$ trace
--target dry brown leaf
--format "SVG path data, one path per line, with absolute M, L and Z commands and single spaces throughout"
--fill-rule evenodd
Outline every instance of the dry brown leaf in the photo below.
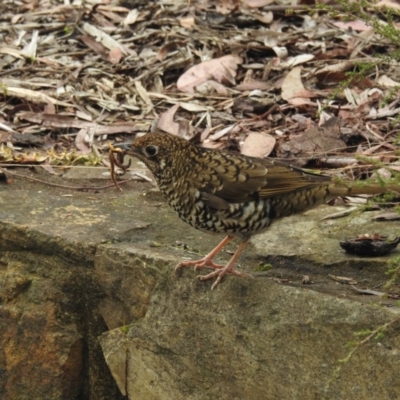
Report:
M 250 8 L 260 8 L 273 3 L 275 1 L 273 0 L 242 0 L 243 3 Z
M 174 118 L 175 114 L 179 108 L 179 104 L 176 104 L 168 110 L 162 114 L 161 115 L 159 119 L 157 124 L 157 128 L 161 130 L 174 135 L 178 135 L 179 133 L 179 124 L 176 122 L 174 122 Z
M 288 103 L 294 106 L 303 106 L 307 105 L 315 107 L 317 106 L 317 103 L 313 102 L 310 100 L 306 98 L 302 97 L 294 97 L 288 101 Z
M 90 137 L 89 130 L 84 128 L 79 131 L 75 138 L 75 145 L 81 154 L 90 154 L 91 152 L 91 148 L 86 144 L 91 142 L 90 141 Z M 92 139 L 93 141 L 93 136 Z
M 140 81 L 135 81 L 135 86 L 138 93 L 141 98 L 146 104 L 147 106 L 152 107 L 153 107 L 153 104 L 147 91 L 144 87 Z
M 331 151 L 335 151 L 346 147 L 344 141 L 340 139 L 340 129 L 332 129 L 312 127 L 313 128 L 308 129 L 302 134 L 292 138 L 291 140 L 282 144 L 278 149 L 278 154 L 282 157 L 288 159 L 296 165 L 303 166 L 309 161 L 307 160 L 318 158 L 319 155 L 324 156 Z
M 41 92 L 23 88 L 6 86 L 3 92 L 7 97 L 15 97 L 22 98 L 30 102 L 35 103 L 43 103 L 48 104 L 50 103 L 58 105 L 70 107 L 72 105 L 57 100 Z M 1 80 L 0 85 L 1 87 Z
M 247 81 L 245 82 L 235 86 L 234 89 L 238 90 L 243 91 L 262 90 L 266 90 L 270 88 L 271 84 L 266 82 L 254 81 Z
M 107 53 L 107 49 L 100 43 L 91 37 L 87 35 L 82 35 L 78 37 L 83 43 L 94 51 L 98 54 L 104 57 L 105 57 Z
M 274 16 L 272 12 L 270 10 L 269 12 L 265 12 L 261 13 L 258 12 L 252 13 L 252 17 L 264 24 L 270 24 L 273 20 Z
M 90 23 L 85 23 L 83 26 L 83 30 L 90 35 L 94 37 L 96 41 L 100 42 L 103 46 L 110 50 L 114 49 L 118 47 L 119 47 L 121 51 L 124 55 L 128 55 L 129 51 L 122 45 L 108 34 L 94 26 L 89 24 Z
M 359 20 L 355 20 L 355 21 L 342 22 L 340 21 L 334 22 L 333 25 L 345 30 L 352 29 L 356 31 L 365 31 L 370 29 L 371 27 L 368 25 L 363 21 Z
M 209 94 L 215 92 L 222 95 L 228 95 L 228 91 L 226 87 L 220 83 L 210 80 L 196 87 L 197 91 L 200 93 L 205 94 Z
M 241 153 L 248 156 L 261 158 L 266 157 L 270 155 L 274 148 L 276 143 L 276 139 L 272 136 L 267 134 L 257 133 L 249 133 L 241 147 Z
M 381 75 L 376 81 L 377 84 L 384 87 L 391 89 L 391 88 L 398 87 L 400 90 L 400 83 L 395 81 L 386 75 Z
M 222 57 L 204 62 L 194 66 L 181 75 L 177 82 L 177 89 L 183 92 L 194 93 L 196 87 L 208 81 L 213 79 L 221 83 L 234 85 L 237 67 L 243 61 L 238 55 L 228 55 Z
M 359 283 L 352 278 L 347 277 L 343 276 L 338 276 L 330 274 L 328 276 L 332 279 L 340 283 L 344 284 L 355 285 Z
M 383 0 L 375 4 L 375 7 L 379 7 L 381 8 L 385 7 L 389 8 L 398 9 L 396 10 L 400 9 L 400 5 L 397 1 Z
M 119 47 L 112 49 L 109 53 L 107 59 L 113 64 L 118 64 L 123 56 L 123 55 L 120 48 Z
M 190 16 L 186 17 L 179 20 L 179 24 L 183 27 L 187 29 L 190 29 L 194 27 L 195 25 L 195 21 L 194 17 Z
M 287 59 L 283 60 L 279 63 L 281 68 L 290 67 L 294 67 L 300 64 L 306 63 L 307 62 L 315 58 L 315 56 L 311 54 L 303 54 L 293 57 L 288 57 Z
M 372 216 L 372 220 L 383 221 L 387 220 L 388 221 L 395 221 L 400 220 L 400 214 L 397 212 L 392 212 L 390 213 L 386 213 L 377 215 L 373 217 Z
M 293 98 L 298 97 L 298 93 L 305 90 L 305 89 L 301 80 L 301 67 L 295 67 L 287 74 L 283 81 L 282 86 L 282 91 L 281 95 L 284 100 L 288 101 Z
M 40 167 L 50 174 L 52 175 L 56 175 L 55 171 L 54 170 L 51 165 L 46 162 L 46 163 L 40 165 Z
M 126 26 L 134 24 L 138 19 L 139 15 L 139 13 L 137 9 L 133 9 L 129 11 L 129 12 L 126 16 L 123 22 L 123 25 Z
M 239 0 L 218 0 L 216 5 L 216 9 L 217 13 L 225 14 L 229 14 L 236 8 L 237 8 Z
M 344 72 L 348 70 L 354 66 L 355 59 L 351 61 L 344 61 L 326 66 L 318 70 L 315 74 L 316 77 L 320 74 L 327 73 Z

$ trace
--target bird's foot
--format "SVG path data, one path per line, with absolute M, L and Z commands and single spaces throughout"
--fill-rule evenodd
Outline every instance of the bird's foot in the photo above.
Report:
M 205 268 L 209 267 L 217 270 L 222 269 L 225 267 L 222 265 L 217 264 L 212 261 L 212 258 L 207 257 L 207 256 L 199 260 L 189 261 L 183 261 L 178 264 L 175 268 L 175 270 L 176 270 L 182 267 L 189 266 L 193 266 L 195 271 L 200 268 Z
M 218 269 L 206 275 L 204 275 L 198 276 L 199 280 L 204 281 L 212 278 L 217 277 L 215 281 L 211 287 L 211 291 L 212 290 L 220 283 L 222 279 L 226 274 L 230 274 L 241 277 L 249 277 L 254 278 L 251 274 L 239 271 L 234 269 L 228 265 L 223 268 Z

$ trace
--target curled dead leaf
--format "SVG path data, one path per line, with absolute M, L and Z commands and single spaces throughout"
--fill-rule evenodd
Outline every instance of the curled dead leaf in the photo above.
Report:
M 266 157 L 272 152 L 276 143 L 276 139 L 272 136 L 267 134 L 255 133 L 250 133 L 246 138 L 241 148 L 241 153 L 248 156 L 261 158 Z
M 228 55 L 222 57 L 204 62 L 194 66 L 181 75 L 177 82 L 177 89 L 183 92 L 194 93 L 196 87 L 210 80 L 215 80 L 218 82 L 226 84 L 234 85 L 237 67 L 243 61 L 238 55 Z

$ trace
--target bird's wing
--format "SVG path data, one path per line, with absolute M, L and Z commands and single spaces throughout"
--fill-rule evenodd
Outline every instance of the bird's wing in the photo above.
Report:
M 330 177 L 314 174 L 276 161 L 264 159 L 256 159 L 244 156 L 232 155 L 228 153 L 213 153 L 213 156 L 208 159 L 203 166 L 193 173 L 193 178 L 197 184 L 197 189 L 203 194 L 203 199 L 209 206 L 217 209 L 226 207 L 226 203 L 234 203 L 250 201 L 259 198 L 266 198 L 280 195 L 298 190 L 310 188 L 332 181 Z

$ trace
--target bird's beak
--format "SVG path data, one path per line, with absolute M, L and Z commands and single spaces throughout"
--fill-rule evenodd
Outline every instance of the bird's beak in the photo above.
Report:
M 114 147 L 115 148 L 124 150 L 126 155 L 127 154 L 133 156 L 137 155 L 137 152 L 135 147 L 133 146 L 133 142 L 128 143 L 127 141 L 127 143 L 123 143 L 115 144 Z
M 114 146 L 116 149 L 120 149 L 128 151 L 132 149 L 132 144 L 131 142 L 127 143 L 129 142 L 125 143 L 122 143 L 114 144 Z

